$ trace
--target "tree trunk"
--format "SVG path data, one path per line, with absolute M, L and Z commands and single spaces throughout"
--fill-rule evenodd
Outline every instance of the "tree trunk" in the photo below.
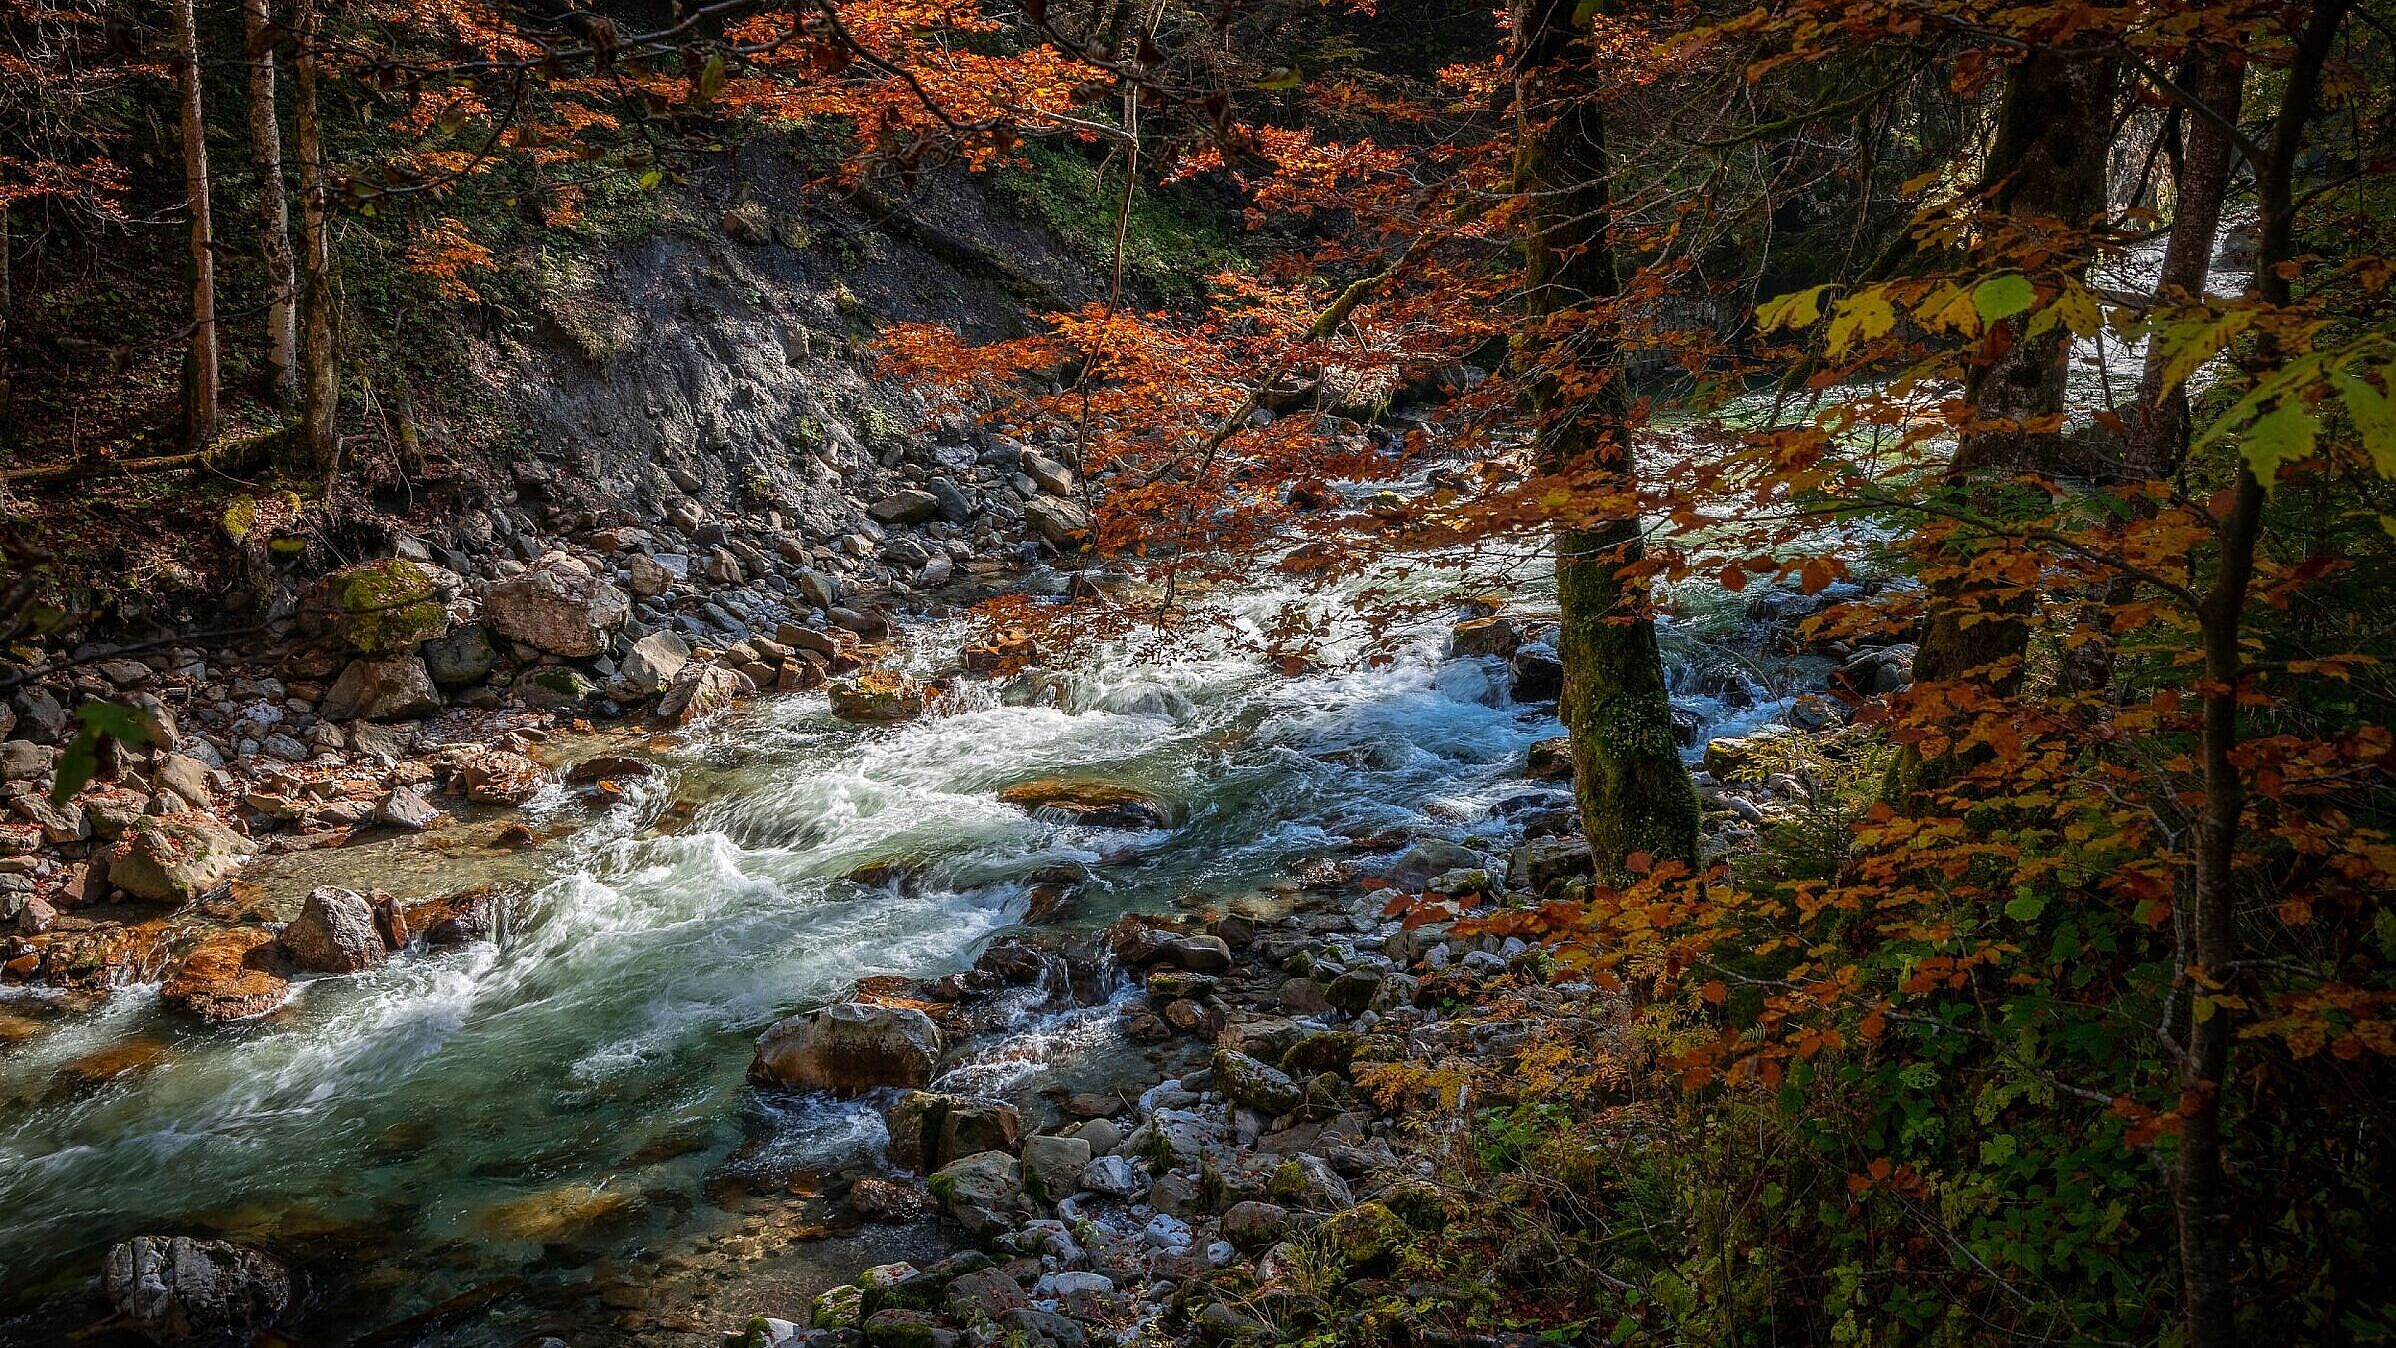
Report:
M 2156 289 L 2157 304 L 2193 302 L 2202 299 L 2235 155 L 2228 133 L 2211 119 L 2182 111 L 2182 143 L 2174 175 L 2175 195 L 2171 230 Z M 2164 354 L 2162 342 L 2149 341 L 2143 362 L 2135 412 L 2125 455 L 2125 475 L 2135 481 L 2175 476 L 2187 452 L 2190 414 L 2184 388 L 2163 392 Z M 2235 53 L 2208 49 L 2195 53 L 2191 93 L 2234 125 L 2243 107 L 2244 66 Z
M 173 13 L 181 82 L 181 136 L 190 224 L 193 293 L 189 380 L 187 390 L 185 437 L 189 446 L 203 447 L 214 431 L 217 414 L 219 370 L 209 173 L 203 116 L 200 63 L 193 0 L 174 0 Z
M 2085 260 L 2092 251 L 2086 230 L 2104 204 L 2116 67 L 2111 60 L 2070 51 L 2036 51 L 2020 60 L 2008 73 L 1983 183 L 1998 225 L 2036 236 L 2053 251 Z M 1999 520 L 2019 510 L 2025 493 L 2009 481 L 2024 474 L 2061 472 L 2065 465 L 2064 436 L 2030 427 L 2063 411 L 2071 334 L 2060 324 L 2033 338 L 2024 315 L 2002 321 L 2003 331 L 1988 334 L 2000 352 L 1966 374 L 1964 397 L 1987 427 L 1961 436 L 1947 481 L 1973 515 Z M 1989 593 L 1990 580 L 1967 574 L 1978 544 L 1953 541 L 1940 561 L 1949 572 L 1930 585 L 1929 621 L 1913 667 L 1922 684 L 1969 680 L 2000 697 L 2010 697 L 2022 686 L 2035 595 Z M 1951 777 L 1959 765 L 1952 754 L 1930 762 L 1908 749 L 1891 765 L 1887 794 L 1902 797 Z
M 1571 734 L 1578 804 L 1598 876 L 1619 883 L 1633 854 L 1695 864 L 1701 809 L 1675 741 L 1646 582 L 1636 571 L 1643 558 L 1627 390 L 1617 345 L 1598 323 L 1556 319 L 1618 295 L 1616 262 L 1607 233 L 1611 215 L 1603 110 L 1589 79 L 1574 0 L 1527 0 L 1516 16 L 1521 59 L 1517 85 L 1517 190 L 1524 195 L 1528 324 L 1515 356 L 1525 373 L 1536 418 L 1536 452 L 1541 473 L 1572 478 L 1575 489 L 1607 502 L 1602 521 L 1558 527 L 1555 542 L 1561 626 L 1558 650 L 1567 675 L 1559 712 Z
M 2242 951 L 2236 920 L 2236 858 L 2246 799 L 2246 783 L 2236 762 L 2239 689 L 2243 679 L 2242 622 L 2255 563 L 2265 490 L 2241 460 L 2231 507 L 2220 531 L 2220 555 L 2200 613 L 2205 676 L 2198 753 L 2203 785 L 2195 875 L 2186 919 L 2191 938 L 2185 982 L 2195 1000 L 2232 980 Z M 2223 1107 L 2238 1019 L 2232 1007 L 2215 1002 L 2207 1014 L 2191 1014 L 2183 1063 L 2179 1140 L 2174 1185 L 2183 1295 L 2184 1340 L 2189 1348 L 2231 1348 L 2238 1340 L 2232 1285 L 2230 1196 L 2222 1159 Z M 2294 218 L 2293 175 L 2320 87 L 2322 68 L 2351 0 L 2324 0 L 2309 17 L 2299 38 L 2275 118 L 2269 163 L 2256 165 L 2261 216 L 2257 266 L 2258 290 L 2265 303 L 2285 307 L 2291 300 L 2290 283 L 2277 266 L 2291 258 Z M 2268 341 L 2261 353 L 2271 365 L 2281 357 Z
M 318 105 L 319 0 L 293 0 L 295 122 L 294 129 L 302 212 L 302 298 L 305 312 L 302 440 L 312 466 L 324 476 L 328 489 L 338 469 L 339 441 L 336 429 L 339 391 L 336 336 L 337 293 L 329 240 L 329 186 L 326 175 Z
M 295 272 L 278 116 L 272 35 L 270 29 L 269 0 L 243 0 L 249 84 L 249 129 L 259 182 L 257 202 L 262 256 L 267 278 L 268 393 L 280 405 L 290 405 L 298 392 Z

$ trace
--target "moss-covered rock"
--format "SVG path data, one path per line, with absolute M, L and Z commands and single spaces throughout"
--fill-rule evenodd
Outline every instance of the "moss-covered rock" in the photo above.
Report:
M 404 650 L 445 634 L 453 621 L 449 598 L 455 587 L 444 583 L 445 575 L 421 563 L 400 557 L 351 567 L 328 575 L 321 583 L 325 606 L 324 618 L 335 637 L 362 655 L 376 656 Z
M 1403 1221 L 1387 1206 L 1379 1202 L 1366 1201 L 1334 1214 L 1323 1223 L 1322 1232 L 1328 1247 L 1344 1263 L 1352 1268 L 1364 1268 L 1387 1263 L 1403 1245 L 1409 1233 Z

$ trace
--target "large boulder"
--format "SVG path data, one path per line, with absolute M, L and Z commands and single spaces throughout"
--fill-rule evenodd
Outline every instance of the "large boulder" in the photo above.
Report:
M 285 1267 L 257 1250 L 220 1241 L 175 1237 L 142 1236 L 112 1247 L 104 1259 L 103 1284 L 110 1302 L 133 1328 L 160 1348 L 197 1348 L 250 1343 L 258 1331 L 269 1327 L 288 1309 L 292 1283 Z
M 988 1150 L 1017 1151 L 1023 1136 L 1018 1110 L 1002 1102 L 918 1090 L 907 1092 L 883 1114 L 888 1140 L 886 1155 L 893 1165 L 916 1171 L 932 1172 L 959 1158 Z
M 368 898 L 353 891 L 329 886 L 311 891 L 298 915 L 286 926 L 281 939 L 293 960 L 301 969 L 325 973 L 355 973 L 383 965 L 389 954 Z
M 902 489 L 874 503 L 867 511 L 874 519 L 884 524 L 901 525 L 920 523 L 934 517 L 940 510 L 940 499 L 928 492 L 914 489 Z
M 426 642 L 421 652 L 432 680 L 441 687 L 463 687 L 478 684 L 489 678 L 496 667 L 498 655 L 486 628 L 478 623 L 456 627 L 442 637 Z
M 204 937 L 160 988 L 160 1000 L 166 1005 L 213 1023 L 261 1016 L 280 1007 L 289 990 L 289 954 L 272 933 L 252 926 L 222 929 Z
M 458 576 L 442 568 L 402 557 L 358 565 L 329 574 L 320 583 L 324 621 L 335 636 L 352 650 L 370 657 L 402 652 L 447 633 L 454 620 L 463 584 Z
M 1460 658 L 1490 655 L 1510 656 L 1521 642 L 1521 633 L 1512 621 L 1502 616 L 1489 616 L 1459 621 L 1452 630 L 1449 643 L 1449 655 Z
M 362 658 L 351 662 L 336 679 L 319 706 L 319 715 L 326 720 L 399 720 L 423 717 L 440 709 L 441 700 L 425 661 L 412 651 L 380 658 Z
M 587 658 L 604 652 L 611 632 L 622 625 L 629 613 L 629 600 L 622 590 L 592 574 L 586 567 L 561 552 L 546 553 L 522 574 L 493 584 L 485 599 L 485 621 L 497 634 L 552 654 L 574 658 Z
M 183 904 L 210 892 L 228 880 L 246 858 L 250 849 L 244 839 L 213 819 L 196 813 L 146 817 L 126 830 L 108 856 L 107 872 L 110 882 L 138 898 L 153 902 Z
M 599 691 L 597 685 L 578 670 L 565 665 L 544 665 L 522 671 L 511 684 L 510 694 L 517 703 L 534 710 L 565 711 L 581 707 L 587 699 Z
M 1544 891 L 1550 883 L 1588 877 L 1592 872 L 1591 852 L 1586 839 L 1575 835 L 1527 840 L 1515 849 L 1510 860 L 1509 883 L 1515 887 L 1537 893 Z
M 943 1047 L 939 1030 L 921 1010 L 851 1001 L 830 1006 L 814 1013 L 787 1017 L 767 1029 L 760 1037 L 748 1077 L 757 1084 L 826 1091 L 848 1099 L 884 1086 L 922 1087 L 929 1082 Z

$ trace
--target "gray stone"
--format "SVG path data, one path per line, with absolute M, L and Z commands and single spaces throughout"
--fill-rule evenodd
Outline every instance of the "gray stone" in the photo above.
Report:
M 441 699 L 424 660 L 412 652 L 380 658 L 354 660 L 344 669 L 325 696 L 318 712 L 326 721 L 412 719 L 438 711 Z
M 256 1332 L 272 1325 L 288 1307 L 291 1295 L 290 1276 L 283 1266 L 257 1250 L 219 1241 L 141 1236 L 113 1247 L 105 1257 L 102 1282 L 110 1302 L 132 1327 L 160 1348 L 210 1348 L 248 1342 Z
M 436 685 L 455 688 L 477 684 L 488 678 L 496 667 L 497 653 L 484 626 L 474 624 L 456 627 L 443 636 L 426 642 L 420 649 L 427 669 Z
M 605 651 L 610 633 L 627 619 L 630 602 L 622 590 L 594 576 L 580 563 L 560 552 L 544 553 L 524 574 L 493 585 L 485 599 L 486 622 L 499 635 L 556 655 L 585 659 Z
M 671 684 L 691 656 L 691 647 L 681 636 L 669 631 L 659 631 L 647 635 L 634 642 L 619 668 L 617 684 L 635 696 L 645 696 Z
M 327 886 L 311 891 L 300 912 L 286 927 L 280 939 L 299 968 L 319 973 L 354 973 L 382 966 L 389 954 L 374 919 L 372 906 L 364 896 L 349 890 Z
M 1052 1200 L 1069 1196 L 1077 1187 L 1081 1173 L 1092 1160 L 1092 1148 L 1089 1142 L 1077 1136 L 1038 1135 L 1025 1140 L 1022 1155 L 1027 1187 L 1039 1196 Z

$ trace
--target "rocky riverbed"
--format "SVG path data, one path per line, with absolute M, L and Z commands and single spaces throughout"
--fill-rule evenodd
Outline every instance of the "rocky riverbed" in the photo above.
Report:
M 1249 1287 L 1270 1285 L 1276 1248 L 1356 1240 L 1358 1276 L 1376 1267 L 1364 1228 L 1404 1214 L 1405 1157 L 1348 1070 L 1439 1033 L 1441 998 L 1517 962 L 1521 948 L 1402 930 L 1382 913 L 1392 892 L 1533 896 L 1583 868 L 1554 734 L 1555 665 L 1534 589 L 1501 610 L 1477 597 L 1376 669 L 1273 670 L 1227 648 L 1160 663 L 1128 649 L 1042 670 L 1022 643 L 973 646 L 940 618 L 962 553 L 992 581 L 1012 567 L 1036 593 L 1090 585 L 1042 564 L 1075 538 L 1015 533 L 1039 509 L 1068 513 L 1074 482 L 1007 442 L 855 504 L 884 550 L 781 545 L 767 516 L 719 529 L 727 565 L 700 570 L 644 527 L 534 537 L 472 574 L 452 546 L 416 546 L 311 586 L 265 656 L 194 647 L 92 655 L 19 690 L 11 762 L 7 1035 L 8 1258 L 33 1271 L 0 1314 L 0 1339 L 97 1322 L 171 1341 L 161 1316 L 243 1315 L 359 1342 L 711 1343 L 720 1334 L 885 1341 L 1260 1334 Z M 1903 649 L 1808 650 L 1792 625 L 1820 596 L 1749 597 L 1721 633 L 1738 660 L 1676 659 L 1677 692 L 1720 848 L 1802 807 L 1811 786 L 1772 749 L 1772 733 L 1835 731 L 1842 699 L 1795 696 L 1810 680 L 1861 697 L 1903 678 Z M 105 749 L 94 785 L 52 804 L 68 703 L 103 695 L 141 716 L 148 742 Z M 1286 600 L 1259 593 L 1217 615 L 1232 628 Z M 77 1222 L 77 1244 L 43 1241 L 49 1214 Z M 931 483 L 969 486 L 961 524 Z

